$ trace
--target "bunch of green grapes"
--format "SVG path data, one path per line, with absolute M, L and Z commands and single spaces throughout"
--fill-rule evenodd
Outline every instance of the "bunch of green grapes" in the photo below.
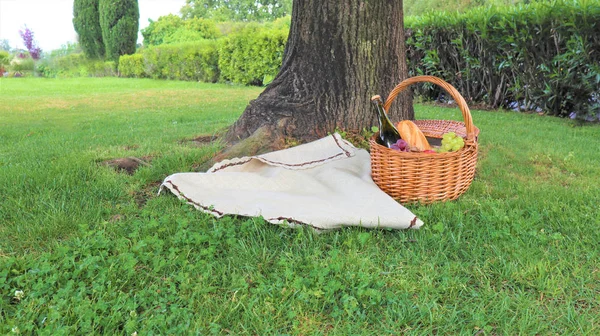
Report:
M 442 144 L 438 151 L 440 153 L 453 151 L 457 151 L 463 148 L 465 144 L 463 138 L 458 136 L 457 136 L 455 132 L 449 132 L 444 134 L 442 140 Z

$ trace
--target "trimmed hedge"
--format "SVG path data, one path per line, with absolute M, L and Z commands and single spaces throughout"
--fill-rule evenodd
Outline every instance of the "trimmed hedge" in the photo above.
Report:
M 138 54 L 121 56 L 119 63 L 119 72 L 122 76 L 129 77 L 147 77 L 158 79 L 190 80 L 208 82 L 215 82 L 219 79 L 218 58 L 217 44 L 215 40 L 199 40 L 201 41 L 154 46 L 143 49 Z
M 120 56 L 119 65 L 119 72 L 121 76 L 130 77 L 148 77 L 158 79 L 192 80 L 208 82 L 226 81 L 248 85 L 262 85 L 271 81 L 279 71 L 285 46 L 287 40 L 288 28 L 285 24 L 279 24 L 268 28 L 255 24 L 249 24 L 224 38 L 213 40 L 202 40 L 191 42 L 153 46 L 140 50 L 137 54 Z
M 219 50 L 219 66 L 223 80 L 249 85 L 262 85 L 271 81 L 277 74 L 281 65 L 283 54 L 287 40 L 288 30 L 284 28 L 266 29 L 256 25 L 248 25 L 248 26 L 222 40 Z
M 169 45 L 164 45 L 148 48 L 143 51 L 145 63 L 145 71 L 148 76 L 154 78 L 188 80 L 192 80 L 208 82 L 216 82 L 219 77 L 219 71 L 216 65 L 218 61 L 218 56 L 216 44 L 215 40 L 205 40 L 201 41 Z
M 147 77 L 144 70 L 144 58 L 142 54 L 137 53 L 130 55 L 122 55 L 119 59 L 118 71 L 120 76 L 127 77 L 133 77 L 140 78 Z
M 523 110 L 538 110 L 554 115 L 593 119 L 600 116 L 600 6 L 597 1 L 569 1 L 559 0 L 551 2 L 500 8 L 479 8 L 463 14 L 433 13 L 417 18 L 406 18 L 407 46 L 410 75 L 426 74 L 441 77 L 454 85 L 468 101 L 485 104 L 489 106 Z M 438 87 L 426 86 L 417 90 L 424 96 L 436 99 L 442 94 Z

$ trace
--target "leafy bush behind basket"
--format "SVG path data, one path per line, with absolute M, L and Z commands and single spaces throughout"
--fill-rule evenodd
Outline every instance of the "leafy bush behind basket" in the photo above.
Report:
M 420 17 L 407 18 L 407 45 L 410 75 L 426 74 L 441 77 L 453 84 L 468 100 L 494 107 L 514 108 L 528 110 L 541 110 L 549 114 L 561 116 L 575 115 L 579 118 L 591 120 L 600 117 L 600 2 L 580 0 L 572 1 L 558 0 L 550 2 L 499 8 L 479 8 L 463 14 L 433 13 Z M 420 94 L 436 99 L 440 93 L 437 87 L 429 86 L 420 90 Z

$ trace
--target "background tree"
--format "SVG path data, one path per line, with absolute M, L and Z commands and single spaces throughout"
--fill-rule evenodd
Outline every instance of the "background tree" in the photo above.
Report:
M 3 39 L 1 40 L 0 41 L 0 50 L 9 51 L 11 51 L 10 43 L 8 39 Z
M 149 25 L 145 28 L 140 31 L 144 39 L 144 45 L 159 45 L 164 43 L 165 37 L 172 35 L 176 31 L 183 26 L 183 20 L 179 15 L 168 14 L 170 15 L 160 16 L 156 21 L 149 19 Z
M 220 21 L 259 21 L 270 20 L 290 14 L 292 9 L 292 0 L 186 0 L 186 3 L 181 10 L 181 12 L 184 18 L 191 18 L 195 17 L 210 18 Z
M 100 24 L 102 31 L 102 35 L 105 46 L 106 56 L 107 59 L 117 61 L 120 55 L 135 53 L 139 26 L 139 9 L 137 0 L 99 0 L 99 12 Z
M 202 39 L 210 39 L 217 38 L 220 33 L 214 21 L 200 18 L 183 19 L 177 15 L 169 14 L 170 15 L 161 16 L 157 21 L 149 20 L 150 24 L 145 28 L 141 32 L 144 39 L 144 45 L 156 45 L 181 42 L 194 41 Z
M 226 138 L 232 144 L 248 137 L 252 140 L 242 142 L 230 149 L 227 155 L 235 155 L 239 152 L 256 152 L 269 150 L 278 145 L 276 139 L 294 138 L 301 141 L 313 140 L 337 129 L 359 130 L 376 124 L 375 114 L 371 110 L 370 98 L 376 94 L 386 96 L 396 84 L 407 77 L 402 1 L 371 0 L 339 0 L 325 2 L 318 0 L 295 0 L 293 4 L 292 22 L 280 72 L 273 81 L 256 100 L 252 101 L 238 120 L 228 131 Z M 394 120 L 413 118 L 412 101 L 408 93 L 398 99 L 389 112 Z M 252 144 L 252 149 L 245 146 Z
M 99 12 L 99 0 L 74 0 L 73 9 L 73 24 L 78 36 L 79 43 L 85 54 L 88 58 L 95 59 L 102 59 L 105 55 L 105 48 L 100 25 Z

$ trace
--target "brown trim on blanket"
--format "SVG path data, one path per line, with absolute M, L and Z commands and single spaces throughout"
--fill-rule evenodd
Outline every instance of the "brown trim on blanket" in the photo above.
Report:
M 217 214 L 222 217 L 224 213 L 220 211 L 213 209 L 213 208 L 202 205 L 194 201 L 188 197 L 183 194 L 176 185 L 169 180 L 170 181 L 165 181 L 165 183 L 169 183 L 177 193 L 189 203 L 190 203 L 206 211 L 212 212 Z
M 183 194 L 179 189 L 171 180 L 163 182 L 165 183 L 169 183 L 177 193 L 189 203 L 194 205 L 206 211 L 213 212 L 219 215 L 219 216 L 223 216 L 225 214 L 222 212 L 214 209 L 200 204 L 192 200 Z M 271 218 L 267 221 L 276 220 L 281 221 L 285 220 L 291 223 L 304 226 L 308 226 L 318 231 L 324 230 L 323 228 L 317 227 L 310 224 L 299 221 L 292 218 L 282 217 L 275 218 Z
M 347 157 L 351 157 L 351 156 L 350 152 L 346 150 L 346 149 L 342 147 L 338 140 L 336 136 L 334 134 L 333 138 L 335 141 L 338 147 L 342 150 L 343 150 Z
M 256 159 L 263 161 L 264 161 L 271 164 L 283 166 L 295 167 L 299 167 L 312 164 L 314 163 L 323 162 L 337 157 L 341 155 L 344 155 L 344 153 L 339 153 L 337 154 L 324 159 L 317 160 L 311 161 L 295 164 L 290 164 L 273 161 L 261 157 Z
M 228 167 L 244 164 L 252 160 L 252 158 L 249 158 L 243 161 L 234 162 L 227 164 L 223 165 L 212 171 L 213 173 L 217 171 Z
M 292 164 L 280 162 L 269 160 L 265 158 L 260 156 L 252 157 L 242 161 L 234 162 L 226 164 L 217 168 L 212 171 L 213 173 L 220 170 L 233 166 L 244 164 L 254 159 L 255 159 L 274 165 L 293 167 L 300 167 L 312 164 L 326 161 L 337 157 L 342 155 L 346 155 L 346 157 L 350 157 L 353 155 L 343 147 L 340 143 L 336 136 L 332 136 L 336 144 L 343 152 L 323 159 L 315 160 L 296 164 Z
M 413 220 L 410 223 L 409 227 L 408 227 L 409 229 L 416 225 L 416 223 L 418 219 L 416 216 L 415 216 Z
M 212 171 L 212 173 L 216 172 L 222 169 L 233 166 L 247 163 L 252 159 L 256 159 L 265 162 L 269 164 L 280 166 L 295 167 L 300 167 L 329 160 L 345 154 L 345 153 L 338 153 L 338 154 L 322 159 L 295 164 L 291 164 L 274 161 L 266 159 L 262 157 L 254 157 L 245 161 L 236 162 L 224 165 Z M 348 155 L 347 151 L 346 155 Z

